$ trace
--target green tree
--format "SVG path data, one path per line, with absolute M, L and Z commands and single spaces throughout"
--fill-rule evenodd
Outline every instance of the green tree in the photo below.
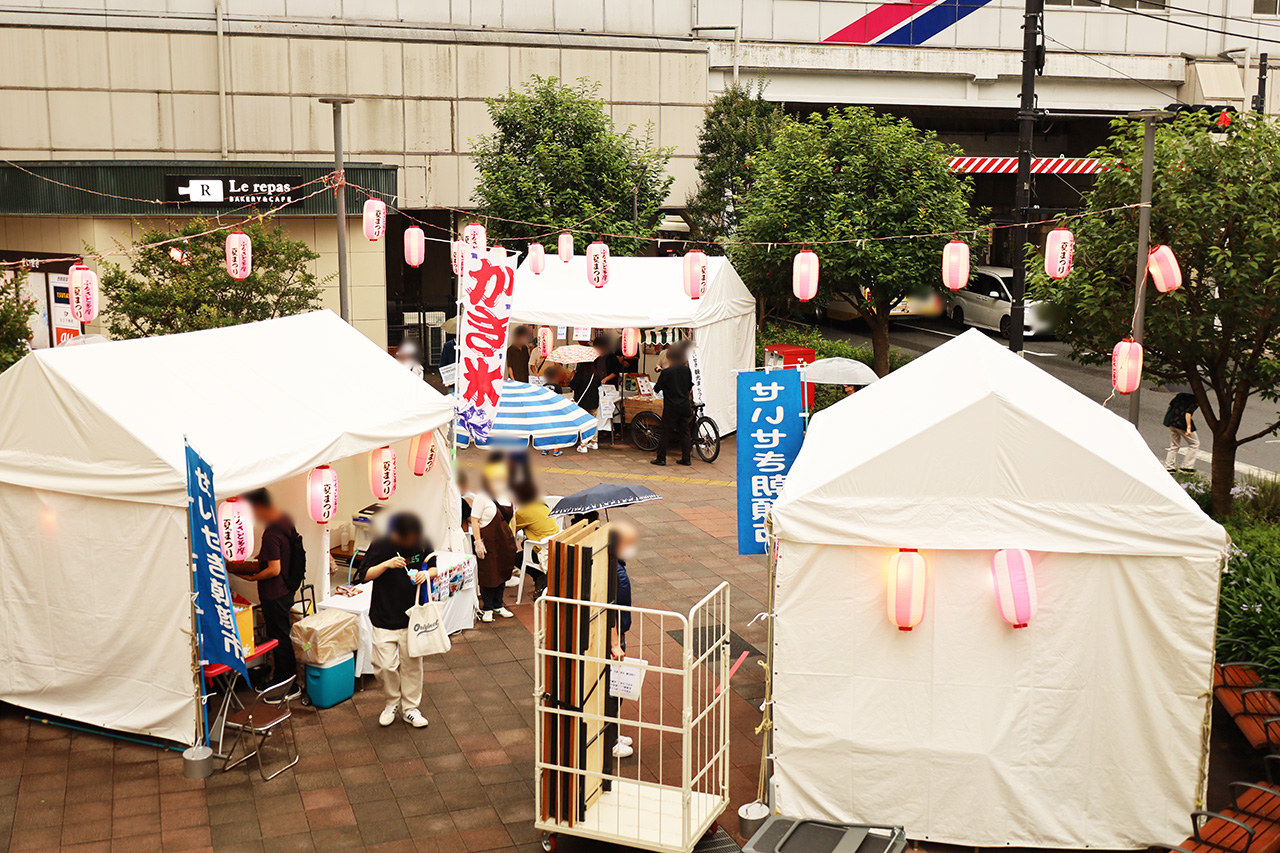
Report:
M 596 233 L 654 237 L 673 178 L 664 173 L 673 149 L 654 146 L 652 123 L 641 138 L 633 135 L 634 126 L 619 132 L 597 96 L 598 85 L 581 79 L 573 86 L 535 75 L 520 93 L 514 90 L 486 101 L 495 132 L 475 140 L 475 161 L 480 177 L 474 196 L 480 218 L 489 217 L 486 225 L 491 241 L 543 239 L 556 230 L 574 228 L 577 251 L 582 252 Z M 613 238 L 607 240 L 614 255 L 641 254 L 651 245 L 646 241 Z
M 22 289 L 27 274 L 20 272 L 9 274 L 0 274 L 0 373 L 9 368 L 29 352 L 31 333 L 29 322 L 37 307 L 35 301 L 25 296 Z
M 751 187 L 753 158 L 759 150 L 771 146 L 784 115 L 779 105 L 766 101 L 763 96 L 765 83 L 762 79 L 753 84 L 731 86 L 713 100 L 708 108 L 700 134 L 697 165 L 700 181 L 698 188 L 687 200 L 686 215 L 692 226 L 694 240 L 710 244 L 730 237 L 737 227 L 741 195 Z
M 100 263 L 101 288 L 104 298 L 104 321 L 113 338 L 133 338 L 221 327 L 301 313 L 319 308 L 322 285 L 310 268 L 319 255 L 303 241 L 291 240 L 279 222 L 267 217 L 247 223 L 242 229 L 252 244 L 252 273 L 242 282 L 229 277 L 225 264 L 225 231 L 203 234 L 213 226 L 207 221 L 196 218 L 166 229 L 144 228 L 132 245 L 131 265 L 127 268 L 105 260 Z
M 1280 389 L 1280 365 L 1275 361 L 1280 340 L 1280 130 L 1268 119 L 1239 115 L 1226 133 L 1208 133 L 1203 117 L 1191 115 L 1158 127 L 1155 147 L 1151 241 L 1173 248 L 1184 276 L 1182 288 L 1170 294 L 1147 290 L 1143 372 L 1158 383 L 1187 383 L 1197 398 L 1203 422 L 1213 434 L 1211 492 L 1214 514 L 1230 515 L 1237 447 L 1276 432 L 1280 422 L 1241 436 L 1241 419 L 1252 395 L 1274 402 Z M 1074 357 L 1085 363 L 1106 364 L 1115 343 L 1130 333 L 1133 311 L 1138 209 L 1110 210 L 1140 201 L 1143 123 L 1117 120 L 1108 143 L 1095 153 L 1106 165 L 1085 203 L 1096 214 L 1076 220 L 1077 247 L 1073 272 L 1061 281 L 1051 281 L 1035 263 L 1029 263 L 1032 297 L 1051 303 L 1063 317 L 1057 334 L 1071 345 Z
M 949 159 L 960 151 L 906 121 L 859 107 L 812 115 L 807 121 L 785 119 L 771 148 L 760 151 L 753 164 L 754 181 L 741 199 L 741 223 L 734 240 L 767 245 L 739 245 L 729 253 L 767 315 L 792 307 L 791 274 L 793 256 L 806 244 L 819 255 L 821 271 L 816 304 L 822 305 L 838 294 L 852 304 L 870 328 L 874 354 L 873 368 L 882 376 L 890 370 L 889 318 L 891 309 L 906 296 L 922 288 L 940 288 L 941 250 L 952 234 L 976 227 L 969 205 L 972 182 L 949 171 Z M 926 233 L 948 235 L 924 239 L 876 240 L 885 237 Z

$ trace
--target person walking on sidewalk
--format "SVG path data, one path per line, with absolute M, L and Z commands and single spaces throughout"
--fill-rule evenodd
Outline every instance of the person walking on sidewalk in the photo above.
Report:
M 1194 471 L 1200 444 L 1192 416 L 1198 404 L 1193 394 L 1183 392 L 1176 395 L 1171 401 L 1163 422 L 1170 430 L 1170 442 L 1165 460 L 1166 471 Z M 1177 463 L 1178 453 L 1184 440 L 1186 444 L 1184 467 L 1178 468 Z
M 691 466 L 692 434 L 692 403 L 693 377 L 688 361 L 688 341 L 683 341 L 671 346 L 668 367 L 663 370 L 654 386 L 655 392 L 661 392 L 663 396 L 660 436 L 655 458 L 651 464 L 665 466 L 668 446 L 673 435 L 680 440 L 681 456 L 677 463 L 684 466 Z

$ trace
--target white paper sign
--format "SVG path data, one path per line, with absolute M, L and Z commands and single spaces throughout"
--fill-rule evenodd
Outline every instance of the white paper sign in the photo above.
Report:
M 616 698 L 633 699 L 638 699 L 643 682 L 648 661 L 631 657 L 625 657 L 622 662 L 611 664 L 609 688 L 610 695 Z
M 573 332 L 573 339 L 576 341 L 589 343 L 591 340 L 591 327 L 574 327 Z
M 557 326 L 557 340 L 567 340 L 568 326 Z
M 442 382 L 448 386 L 453 386 L 456 381 L 457 362 L 452 364 L 440 366 L 439 371 Z
M 705 400 L 703 392 L 703 373 L 698 347 L 694 347 L 689 350 L 689 366 L 691 370 L 693 382 L 692 395 L 693 401 L 695 405 L 705 405 Z

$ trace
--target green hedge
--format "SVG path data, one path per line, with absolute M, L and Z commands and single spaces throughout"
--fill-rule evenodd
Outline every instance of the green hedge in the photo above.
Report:
M 869 365 L 873 365 L 873 351 L 869 344 L 855 345 L 843 340 L 826 339 L 817 328 L 813 327 L 779 323 L 767 323 L 756 339 L 756 366 L 763 366 L 765 347 L 769 345 L 793 345 L 814 349 L 817 359 L 839 357 L 854 359 Z M 845 394 L 840 386 L 816 385 L 814 413 L 842 400 Z M 894 370 L 910 362 L 914 358 L 910 354 L 895 349 L 890 352 L 890 369 Z

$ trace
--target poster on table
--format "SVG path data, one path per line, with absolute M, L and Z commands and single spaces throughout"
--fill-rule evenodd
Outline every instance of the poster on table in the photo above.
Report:
M 457 376 L 461 399 L 459 422 L 477 442 L 484 442 L 492 426 L 499 401 L 505 368 L 506 346 L 515 274 L 514 254 L 497 261 L 486 255 L 467 252 L 463 277 L 463 299 L 464 321 L 461 328 L 460 369 Z
M 739 554 L 765 554 L 765 519 L 781 492 L 784 480 L 799 452 L 803 439 L 801 408 L 801 384 L 798 370 L 778 370 L 767 372 L 742 372 L 737 375 L 738 440 L 737 445 L 737 509 Z
M 221 543 L 213 485 L 213 472 L 208 463 L 188 444 L 186 450 L 188 505 L 192 570 L 196 595 L 196 614 L 202 660 L 206 664 L 224 664 L 248 680 L 248 674 L 243 655 Z

